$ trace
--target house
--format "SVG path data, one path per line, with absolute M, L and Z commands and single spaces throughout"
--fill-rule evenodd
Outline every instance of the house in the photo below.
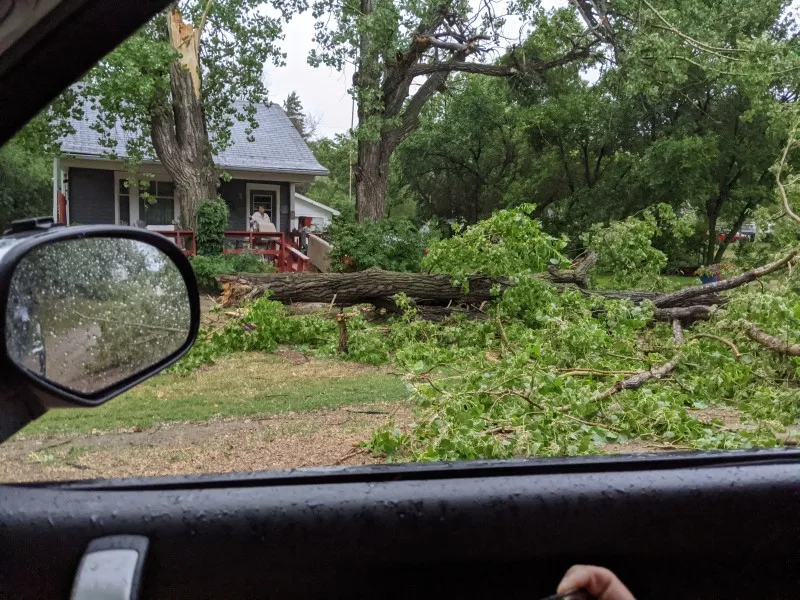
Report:
M 311 199 L 299 193 L 295 192 L 294 217 L 291 226 L 293 230 L 301 224 L 311 227 L 312 230 L 317 231 L 324 230 L 330 223 L 333 217 L 340 215 L 339 211 Z
M 283 110 L 277 105 L 258 105 L 256 116 L 260 126 L 252 132 L 253 141 L 248 141 L 247 123 L 235 122 L 231 132 L 231 145 L 215 157 L 215 163 L 229 175 L 231 179 L 220 182 L 219 193 L 230 208 L 230 229 L 234 231 L 248 231 L 249 216 L 262 204 L 280 232 L 288 233 L 297 225 L 298 217 L 309 217 L 320 224 L 328 222 L 338 211 L 295 193 L 296 184 L 313 182 L 316 177 L 329 174 L 327 169 L 318 163 L 311 151 Z M 117 159 L 108 158 L 109 150 L 100 144 L 100 135 L 90 127 L 99 116 L 87 104 L 83 120 L 74 122 L 75 132 L 62 139 L 62 156 L 54 161 L 54 184 L 53 215 L 71 224 L 115 224 L 134 225 L 141 221 L 151 229 L 169 229 L 180 216 L 171 178 L 156 159 L 146 160 L 141 167 L 141 171 L 155 175 L 148 190 L 155 202 L 147 202 L 139 196 L 139 190 L 126 186 L 128 174 L 125 168 L 127 134 L 118 123 L 115 133 Z

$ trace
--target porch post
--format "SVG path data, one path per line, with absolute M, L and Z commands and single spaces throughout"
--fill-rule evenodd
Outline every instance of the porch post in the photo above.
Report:
M 53 159 L 53 171 L 52 182 L 53 186 L 52 201 L 52 217 L 54 222 L 58 222 L 58 202 L 59 180 L 60 170 L 59 159 L 56 155 Z
M 295 196 L 296 190 L 294 182 L 290 182 L 289 187 L 290 202 L 289 203 L 290 210 L 289 215 L 289 225 L 288 230 L 291 232 L 294 227 L 299 227 L 299 223 L 294 222 L 296 218 L 295 207 Z

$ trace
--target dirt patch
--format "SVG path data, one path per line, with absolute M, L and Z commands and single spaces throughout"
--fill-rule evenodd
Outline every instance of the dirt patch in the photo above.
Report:
M 411 422 L 413 416 L 409 402 L 394 402 L 297 413 L 287 413 L 256 419 L 210 421 L 202 424 L 168 424 L 140 432 L 76 436 L 46 436 L 8 441 L 0 450 L 0 481 L 9 482 L 62 480 L 251 471 L 346 464 L 374 464 L 382 460 L 359 448 L 359 443 L 369 438 L 373 430 L 391 418 L 397 422 Z
M 702 423 L 706 424 L 710 424 L 714 421 L 721 423 L 725 429 L 730 430 L 742 429 L 743 425 L 740 414 L 736 409 L 729 407 L 712 407 L 701 409 L 693 409 L 687 410 L 688 414 Z
M 301 365 L 310 362 L 310 358 L 300 351 L 288 348 L 279 348 L 276 353 L 279 356 L 286 362 L 292 365 Z

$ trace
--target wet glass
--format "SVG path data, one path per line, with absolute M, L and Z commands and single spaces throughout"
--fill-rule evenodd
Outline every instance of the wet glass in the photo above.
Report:
M 142 241 L 114 238 L 88 238 L 57 242 L 35 248 L 21 259 L 12 276 L 6 315 L 6 348 L 11 359 L 18 365 L 46 380 L 78 393 L 89 394 L 100 391 L 132 376 L 173 354 L 187 341 L 190 329 L 190 310 L 188 293 L 183 277 L 171 259 L 158 249 Z

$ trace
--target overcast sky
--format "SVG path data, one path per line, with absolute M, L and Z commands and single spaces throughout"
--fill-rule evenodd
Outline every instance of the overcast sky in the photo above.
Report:
M 270 101 L 281 104 L 292 90 L 297 92 L 304 106 L 306 114 L 320 120 L 315 137 L 330 137 L 337 133 L 344 133 L 350 127 L 352 102 L 347 91 L 351 84 L 353 71 L 352 65 L 347 65 L 343 73 L 324 66 L 314 68 L 307 64 L 307 57 L 314 44 L 312 40 L 314 20 L 309 11 L 295 17 L 285 28 L 284 50 L 287 54 L 286 67 L 277 68 L 270 64 L 265 69 Z M 509 37 L 517 38 L 519 34 L 519 22 L 509 19 L 503 33 Z M 543 0 L 542 5 L 546 8 L 565 5 L 567 0 Z

